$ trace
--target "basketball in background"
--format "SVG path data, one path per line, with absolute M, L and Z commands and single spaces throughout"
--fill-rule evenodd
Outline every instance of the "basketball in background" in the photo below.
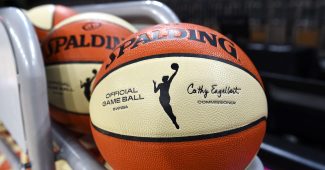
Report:
M 100 152 L 114 169 L 169 169 L 245 169 L 257 153 L 265 133 L 267 113 L 267 102 L 261 78 L 254 65 L 245 53 L 232 41 L 218 32 L 202 26 L 182 23 L 184 24 L 175 24 L 159 25 L 145 29 L 131 36 L 116 48 L 97 74 L 94 82 L 93 91 L 90 103 L 90 111 L 93 135 Z
M 35 7 L 27 11 L 26 14 L 33 24 L 35 28 L 35 30 L 40 41 L 43 41 L 47 35 L 55 25 L 56 25 L 63 20 L 76 14 L 76 12 L 72 9 L 61 5 L 45 4 L 47 5 L 43 5 Z
M 134 27 L 124 20 L 115 16 L 101 13 L 85 13 L 76 15 L 65 20 L 56 25 L 42 45 L 43 54 L 46 68 L 49 101 L 50 105 L 50 113 L 53 119 L 68 126 L 71 129 L 78 132 L 90 132 L 89 113 L 89 103 L 92 83 L 104 59 L 108 58 L 113 49 L 128 36 L 137 31 Z

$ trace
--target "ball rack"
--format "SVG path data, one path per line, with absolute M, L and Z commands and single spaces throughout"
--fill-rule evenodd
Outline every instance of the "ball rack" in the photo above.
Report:
M 39 43 L 32 25 L 25 15 L 23 10 L 15 8 L 0 8 L 0 38 L 1 42 L 0 51 L 0 106 L 1 110 L 0 115 L 0 119 L 22 150 L 28 157 L 30 161 L 28 165 L 22 164 L 19 159 L 10 148 L 4 139 L 0 138 L 0 150 L 6 157 L 13 169 L 28 169 L 29 165 L 34 170 L 50 170 L 54 169 L 54 161 L 59 158 L 66 160 L 72 169 L 83 170 L 100 170 L 105 168 L 101 165 L 67 132 L 55 123 L 50 121 L 49 114 L 47 91 L 46 78 L 44 65 Z M 125 19 L 139 29 L 148 26 L 160 23 L 176 23 L 180 21 L 172 10 L 162 3 L 155 1 L 138 1 L 134 2 L 112 3 L 76 6 L 71 7 L 80 13 L 93 11 L 113 14 Z M 247 169 L 263 169 L 263 165 L 257 156 L 256 156 Z M 60 147 L 60 151 L 55 155 L 52 149 L 53 148 L 52 141 Z

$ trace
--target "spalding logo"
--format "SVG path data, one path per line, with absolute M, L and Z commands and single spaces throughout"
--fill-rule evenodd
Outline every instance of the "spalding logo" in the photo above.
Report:
M 45 45 L 44 43 L 42 50 L 46 57 L 50 57 L 60 52 L 65 50 L 69 50 L 71 48 L 89 48 L 87 47 L 96 48 L 105 48 L 111 50 L 115 48 L 120 42 L 124 40 L 124 38 L 115 36 L 95 34 L 85 35 L 87 34 L 75 34 L 77 35 L 61 36 L 57 36 L 50 39 L 49 40 Z
M 86 23 L 86 24 L 82 26 L 82 29 L 86 31 L 90 31 L 98 28 L 101 27 L 102 24 L 98 22 L 88 22 L 90 23 Z
M 125 51 L 134 49 L 141 45 L 152 42 L 157 41 L 165 40 L 180 39 L 187 39 L 191 41 L 197 41 L 195 42 L 205 43 L 211 46 L 217 47 L 220 46 L 222 50 L 229 54 L 231 56 L 237 59 L 237 52 L 235 46 L 233 42 L 223 37 L 219 37 L 214 34 L 199 30 L 189 29 L 173 28 L 163 30 L 156 30 L 149 33 L 145 33 L 138 35 L 138 36 L 128 40 L 119 45 L 109 57 L 112 62 L 106 65 L 106 70 L 113 61 L 117 58 L 120 58 L 125 52 Z

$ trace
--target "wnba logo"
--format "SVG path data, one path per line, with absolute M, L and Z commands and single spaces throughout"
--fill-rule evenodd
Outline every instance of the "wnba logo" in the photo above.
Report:
M 178 72 L 179 66 L 177 63 L 173 63 L 171 66 L 172 69 L 176 71 L 171 75 L 170 79 L 169 76 L 163 76 L 162 79 L 162 83 L 161 83 L 157 86 L 156 87 L 156 82 L 157 81 L 153 80 L 154 88 L 154 92 L 157 93 L 160 89 L 160 95 L 159 99 L 160 103 L 164 110 L 172 121 L 176 128 L 179 129 L 179 126 L 176 120 L 176 117 L 173 112 L 172 108 L 170 104 L 170 98 L 169 91 L 172 81 Z
M 94 80 L 97 73 L 97 71 L 98 70 L 94 69 L 92 71 L 93 75 L 94 73 L 93 77 L 87 77 L 85 81 L 86 82 L 82 82 L 80 79 L 80 88 L 84 88 L 84 95 L 89 103 L 90 100 L 91 92 L 90 88 L 91 90 L 91 85 L 93 81 Z

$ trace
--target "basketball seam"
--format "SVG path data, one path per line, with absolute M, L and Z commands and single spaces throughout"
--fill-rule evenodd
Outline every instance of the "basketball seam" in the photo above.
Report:
M 50 31 L 48 29 L 44 29 L 39 27 L 37 27 L 38 30 L 43 31 Z M 34 25 L 35 27 L 37 26 L 35 25 Z
M 55 5 L 54 8 L 54 9 L 52 17 L 52 25 L 50 27 L 49 31 L 50 31 L 54 28 L 55 24 L 55 17 L 56 11 L 57 9 Z M 64 20 L 64 19 L 63 18 L 63 20 Z M 48 34 L 47 33 L 47 35 L 48 35 Z
M 129 31 L 133 34 L 134 32 L 127 28 L 117 23 L 111 22 L 106 20 L 96 19 L 86 19 L 82 20 L 79 20 L 67 23 L 68 24 L 62 25 L 58 28 L 53 29 L 55 28 L 53 27 L 51 32 L 53 32 L 59 29 L 68 25 L 80 22 L 94 22 L 99 21 L 115 25 L 121 28 L 125 29 Z
M 264 91 L 264 88 L 260 81 L 259 81 L 255 75 L 245 68 L 237 64 L 225 59 L 223 59 L 219 57 L 207 55 L 200 54 L 184 53 L 165 53 L 167 54 L 163 54 L 147 56 L 130 61 L 122 64 L 114 68 L 108 72 L 103 75 L 94 86 L 94 90 L 100 82 L 106 77 L 113 72 L 127 65 L 131 64 L 145 60 L 160 58 L 175 57 L 187 57 L 200 58 L 209 59 L 222 62 L 233 66 L 238 68 L 244 71 L 254 78 L 259 84 L 262 88 Z
M 266 121 L 266 117 L 264 116 L 251 123 L 244 126 L 238 128 L 225 131 L 216 133 L 199 135 L 193 136 L 173 137 L 166 138 L 158 137 L 142 137 L 125 135 L 119 134 L 112 132 L 107 131 L 98 127 L 91 122 L 91 124 L 95 129 L 97 131 L 105 135 L 116 138 L 121 139 L 133 141 L 150 142 L 175 142 L 192 141 L 208 139 L 217 138 L 237 133 L 248 129 L 258 125 L 259 124 L 264 121 Z
M 49 106 L 55 108 L 56 109 L 64 112 L 64 114 L 69 114 L 78 115 L 85 116 L 89 116 L 89 112 L 87 113 L 81 113 L 70 111 L 65 110 L 58 107 L 54 105 L 49 103 Z
M 63 62 L 54 62 L 46 63 L 45 61 L 45 65 L 48 66 L 54 65 L 67 64 L 87 64 L 91 63 L 96 64 L 101 64 L 104 62 L 100 61 L 67 61 Z

